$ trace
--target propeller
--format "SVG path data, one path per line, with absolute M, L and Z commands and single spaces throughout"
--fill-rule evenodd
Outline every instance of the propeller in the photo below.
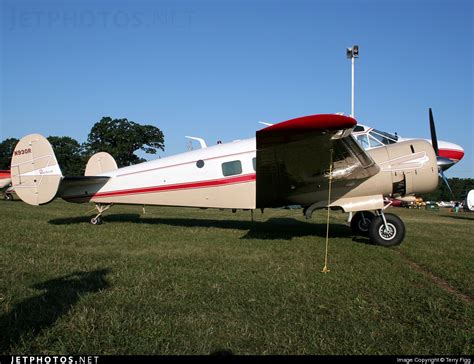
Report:
M 448 158 L 442 157 L 439 154 L 438 142 L 437 138 L 433 114 L 431 108 L 429 108 L 429 117 L 431 137 L 432 145 L 436 155 L 437 159 L 438 171 L 444 182 L 448 188 L 455 201 L 454 194 L 450 186 L 447 178 L 443 172 L 454 164 L 454 162 Z

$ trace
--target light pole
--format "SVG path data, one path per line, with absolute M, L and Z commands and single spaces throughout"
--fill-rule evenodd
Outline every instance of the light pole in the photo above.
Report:
M 358 58 L 359 54 L 359 46 L 357 45 L 352 46 L 354 47 L 348 48 L 346 50 L 346 56 L 351 59 L 352 69 L 352 79 L 351 100 L 351 117 L 355 117 L 354 105 L 355 95 L 355 58 Z
M 358 58 L 359 54 L 359 47 L 358 45 L 354 45 L 350 48 L 346 48 L 346 56 L 351 59 L 352 71 L 351 80 L 352 78 L 351 95 L 351 117 L 355 118 L 355 109 L 354 105 L 355 95 L 355 58 Z M 350 222 L 353 216 L 352 212 L 350 212 L 348 218 L 348 222 Z

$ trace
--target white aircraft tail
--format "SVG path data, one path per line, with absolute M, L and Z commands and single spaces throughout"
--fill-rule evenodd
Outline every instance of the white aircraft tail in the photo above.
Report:
M 48 203 L 54 199 L 58 191 L 59 185 L 63 176 L 51 145 L 47 139 L 39 134 L 31 134 L 22 138 L 15 147 L 12 157 L 11 166 L 11 172 L 12 184 L 17 195 L 25 202 L 31 205 L 39 205 Z

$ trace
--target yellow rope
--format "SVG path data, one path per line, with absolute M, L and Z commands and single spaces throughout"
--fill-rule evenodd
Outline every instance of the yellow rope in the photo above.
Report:
M 328 267 L 328 251 L 329 233 L 329 229 L 330 209 L 331 197 L 332 175 L 332 167 L 333 161 L 332 163 L 333 155 L 333 149 L 330 149 L 330 157 L 329 176 L 329 180 L 328 197 L 328 201 L 327 222 L 326 242 L 325 263 L 322 273 L 326 273 L 330 272 L 329 268 Z

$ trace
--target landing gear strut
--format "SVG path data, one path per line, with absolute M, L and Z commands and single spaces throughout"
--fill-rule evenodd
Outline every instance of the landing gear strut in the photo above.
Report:
M 97 209 L 98 213 L 96 216 L 91 218 L 90 223 L 93 225 L 99 225 L 103 223 L 102 216 L 103 212 L 104 212 L 109 209 L 112 205 L 113 204 L 102 204 L 98 203 L 95 207 Z

